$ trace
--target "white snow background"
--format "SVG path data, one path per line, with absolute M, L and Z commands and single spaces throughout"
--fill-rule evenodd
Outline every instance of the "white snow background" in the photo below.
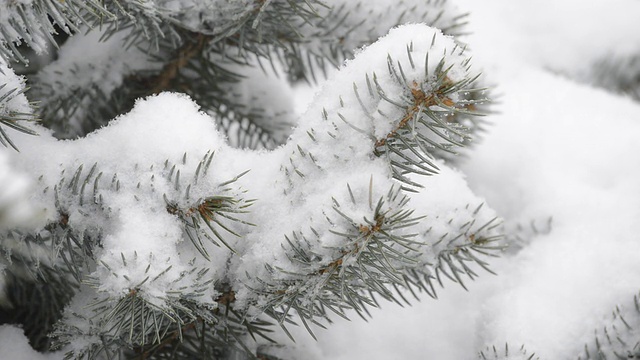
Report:
M 311 339 L 303 328 L 297 329 L 292 359 L 475 359 L 478 351 L 489 345 L 503 346 L 506 341 L 516 348 L 523 344 L 542 359 L 577 358 L 585 343 L 592 341 L 595 330 L 607 324 L 616 305 L 628 307 L 640 289 L 640 234 L 635 227 L 640 220 L 640 103 L 589 85 L 585 81 L 594 63 L 606 57 L 640 54 L 640 0 L 581 1 L 573 0 L 496 0 L 488 1 L 456 0 L 461 8 L 470 12 L 468 29 L 472 34 L 464 38 L 474 54 L 474 69 L 482 68 L 495 87 L 494 94 L 500 94 L 495 107 L 500 113 L 489 116 L 491 126 L 460 166 L 471 188 L 505 219 L 506 228 L 513 231 L 519 223 L 527 230 L 532 222 L 545 231 L 547 218 L 554 218 L 550 231 L 533 232 L 521 249 L 494 261 L 492 267 L 498 277 L 485 272 L 477 281 L 468 283 L 469 292 L 452 283 L 440 290 L 438 301 L 427 297 L 408 308 L 385 302 L 367 323 L 353 315 L 350 323 L 337 317 L 328 330 L 317 330 L 318 342 Z M 61 354 L 42 355 L 31 352 L 19 329 L 0 325 L 0 355 L 14 360 L 63 358 Z M 307 100 L 305 91 L 299 90 L 299 98 Z

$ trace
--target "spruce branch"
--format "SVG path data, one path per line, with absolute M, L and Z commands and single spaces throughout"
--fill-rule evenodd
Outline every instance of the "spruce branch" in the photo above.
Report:
M 355 207 L 365 208 L 368 203 L 372 212 L 364 216 L 364 223 L 350 215 L 338 200 L 347 196 L 335 196 L 330 211 L 322 211 L 327 223 L 287 234 L 284 248 L 291 264 L 266 265 L 266 277 L 249 279 L 249 288 L 259 296 L 255 305 L 267 312 L 284 326 L 290 311 L 295 311 L 310 333 L 310 323 L 316 323 L 330 312 L 346 317 L 345 309 L 352 309 L 361 316 L 365 316 L 368 307 L 377 305 L 373 293 L 391 301 L 404 300 L 404 291 L 423 290 L 435 298 L 434 279 L 443 284 L 443 276 L 465 286 L 461 274 L 473 279 L 477 276 L 469 263 L 489 269 L 482 257 L 496 255 L 504 249 L 497 230 L 501 223 L 494 218 L 479 221 L 482 205 L 474 208 L 467 205 L 455 219 L 461 223 L 452 226 L 452 232 L 432 233 L 427 221 L 407 207 L 409 195 L 402 195 L 404 190 L 411 190 L 404 185 L 394 187 L 381 197 L 377 207 L 372 202 L 373 187 L 369 184 L 369 195 L 369 200 L 359 204 L 348 185 L 348 194 Z M 304 180 L 326 177 L 324 168 L 331 166 L 328 159 L 349 163 L 359 150 L 356 143 L 347 151 L 317 155 L 316 147 L 350 139 L 368 142 L 372 154 L 378 141 L 380 146 L 389 146 L 401 131 L 409 131 L 408 121 L 420 111 L 430 122 L 424 128 L 428 135 L 463 145 L 457 138 L 464 136 L 460 128 L 439 118 L 443 112 L 466 112 L 466 104 L 456 105 L 462 89 L 471 89 L 476 76 L 469 74 L 469 62 L 462 57 L 462 48 L 454 45 L 434 67 L 424 60 L 425 68 L 418 68 L 412 43 L 402 51 L 407 54 L 404 67 L 391 60 L 386 61 L 388 73 L 366 79 L 364 91 L 354 84 L 354 92 L 339 97 L 339 105 L 329 111 L 322 109 L 322 121 L 306 128 L 306 136 L 296 137 L 287 166 L 283 169 L 293 198 L 304 195 Z M 409 173 L 421 174 L 420 169 L 435 161 L 428 146 L 406 141 L 406 146 L 392 153 L 410 162 L 388 161 L 406 173 L 395 179 L 417 185 Z M 336 79 L 331 85 L 333 89 L 345 89 L 344 83 L 349 80 Z M 387 211 L 399 217 L 388 216 Z M 365 65 L 354 62 L 351 66 Z M 434 47 L 435 35 L 430 47 Z
M 361 222 L 344 213 L 337 204 L 334 208 L 336 218 L 326 220 L 336 225 L 346 220 L 347 228 L 329 231 L 334 235 L 345 240 L 344 245 L 333 249 L 334 256 L 327 258 L 313 251 L 312 243 L 320 241 L 320 234 L 311 229 L 310 235 L 293 233 L 292 238 L 286 237 L 289 258 L 292 263 L 302 265 L 301 269 L 295 273 L 285 269 L 269 268 L 276 281 L 264 279 L 260 282 L 268 285 L 266 289 L 259 291 L 268 295 L 265 301 L 269 308 L 284 310 L 270 313 L 282 324 L 286 320 L 289 310 L 296 310 L 303 322 L 314 321 L 316 316 L 325 317 L 325 307 L 345 317 L 344 309 L 351 308 L 360 313 L 367 307 L 375 303 L 364 293 L 365 289 L 380 293 L 385 298 L 392 297 L 385 284 L 398 283 L 405 284 L 399 274 L 401 269 L 416 264 L 415 257 L 419 243 L 412 239 L 411 235 L 404 237 L 393 233 L 398 229 L 402 229 L 416 223 L 419 219 L 412 216 L 412 210 L 403 209 L 409 199 L 398 194 L 399 189 L 390 189 L 388 197 L 380 198 L 373 212 Z
M 467 134 L 462 125 L 447 121 L 447 113 L 474 116 L 465 93 L 473 91 L 476 78 L 469 69 L 469 59 L 454 41 L 425 26 L 413 25 L 397 29 L 349 63 L 350 70 L 330 83 L 285 145 L 269 153 L 231 150 L 209 117 L 184 96 L 162 93 L 138 102 L 132 111 L 86 139 L 66 142 L 50 141 L 48 154 L 29 153 L 17 158 L 49 164 L 60 155 L 63 160 L 41 177 L 34 196 L 50 210 L 44 215 L 46 226 L 36 225 L 32 237 L 42 236 L 42 245 L 50 246 L 50 261 L 80 285 L 54 332 L 58 346 L 66 347 L 67 358 L 204 358 L 241 351 L 251 354 L 257 337 L 271 341 L 272 322 L 263 320 L 268 316 L 284 329 L 293 322 L 294 313 L 311 334 L 313 325 L 323 327 L 331 313 L 345 317 L 352 311 L 363 317 L 382 299 L 403 304 L 422 290 L 435 298 L 434 281 L 444 284 L 446 278 L 465 286 L 463 277 L 476 278 L 477 266 L 489 269 L 484 257 L 497 255 L 502 249 L 499 223 L 491 210 L 481 206 L 461 178 L 435 159 L 437 145 L 464 147 Z M 161 50 L 177 55 L 141 76 L 138 90 L 123 83 L 123 99 L 134 92 L 167 87 L 202 94 L 212 79 L 233 79 L 232 65 L 254 67 L 240 56 L 225 59 L 217 55 L 222 42 L 200 34 L 176 47 L 167 41 Z M 455 199 L 428 192 L 428 182 L 440 175 L 448 182 L 445 194 L 456 194 Z M 264 2 L 254 17 L 266 27 L 271 6 L 296 2 Z M 240 113 L 234 102 L 215 97 L 210 103 L 221 112 Z M 442 56 L 439 63 L 428 64 L 428 53 Z M 434 172 L 436 165 L 442 172 L 429 178 L 415 176 Z M 261 201 L 246 200 L 248 196 L 261 195 Z M 245 169 L 258 167 L 248 175 Z M 175 118 L 183 121 L 177 129 Z
M 411 304 L 404 295 L 411 293 L 415 298 L 419 298 L 414 290 L 423 291 L 435 299 L 436 293 L 433 283 L 436 279 L 443 286 L 442 275 L 466 288 L 460 274 L 468 275 L 471 280 L 478 276 L 467 264 L 477 264 L 492 273 L 482 257 L 495 256 L 504 249 L 500 242 L 503 236 L 493 235 L 499 223 L 494 220 L 479 227 L 474 227 L 474 220 L 470 221 L 461 229 L 461 233 L 442 244 L 446 235 L 429 247 L 429 241 L 421 238 L 415 228 L 427 222 L 425 218 L 414 215 L 414 211 L 407 207 L 409 196 L 401 194 L 401 187 L 391 188 L 385 197 L 379 199 L 370 216 L 365 216 L 361 222 L 348 215 L 348 211 L 334 201 L 334 216 L 327 215 L 326 220 L 331 227 L 326 235 L 313 228 L 286 236 L 285 251 L 292 265 L 286 268 L 267 266 L 269 278 L 257 279 L 262 286 L 251 290 L 261 295 L 260 307 L 283 326 L 289 320 L 290 312 L 294 311 L 312 336 L 311 323 L 321 326 L 318 320 L 333 314 L 346 318 L 349 308 L 365 319 L 369 307 L 378 307 L 374 294 L 388 301 Z M 327 241 L 327 235 L 342 239 L 341 246 L 331 248 L 331 257 L 318 251 L 315 244 Z M 425 253 L 433 254 L 437 261 L 431 263 L 424 260 Z M 299 268 L 295 272 L 288 268 Z
M 106 357 L 126 357 L 127 349 L 145 354 L 162 353 L 164 346 L 184 348 L 183 353 L 190 353 L 185 333 L 207 340 L 202 351 L 213 353 L 233 344 L 238 344 L 248 333 L 268 339 L 268 324 L 258 320 L 249 322 L 230 308 L 234 300 L 234 291 L 226 290 L 208 275 L 210 268 L 194 259 L 190 262 L 191 268 L 172 278 L 172 265 L 154 270 L 151 263 L 142 268 L 146 260 L 135 251 L 126 255 L 122 251 L 117 261 L 99 256 L 101 251 L 93 252 L 93 247 L 99 244 L 104 235 L 100 232 L 74 230 L 77 225 L 70 213 L 92 214 L 94 221 L 101 222 L 100 218 L 117 216 L 118 210 L 107 206 L 110 198 L 130 186 L 121 182 L 117 174 L 110 180 L 102 177 L 103 171 L 95 164 L 91 168 L 80 166 L 74 170 L 63 173 L 54 190 L 59 218 L 47 227 L 48 231 L 65 239 L 60 245 L 63 250 L 54 253 L 60 258 L 54 258 L 85 286 L 84 292 L 95 293 L 89 301 L 81 295 L 77 301 L 84 301 L 85 314 L 67 312 L 54 333 L 57 348 L 68 344 L 76 338 L 85 338 L 89 345 L 68 353 L 68 357 L 93 359 L 100 354 L 112 354 Z M 231 249 L 230 243 L 220 234 L 224 231 L 239 238 L 233 223 L 253 226 L 240 218 L 253 201 L 235 198 L 235 184 L 247 171 L 212 187 L 209 178 L 214 152 L 210 151 L 189 169 L 186 152 L 179 163 L 174 164 L 166 160 L 163 167 L 150 166 L 147 171 L 136 165 L 137 172 L 152 172 L 151 182 L 162 188 L 175 190 L 161 195 L 168 213 L 179 218 L 187 236 L 208 261 L 210 251 L 201 239 L 206 239 L 214 243 L 218 241 Z M 124 294 L 113 294 L 103 290 L 101 273 L 128 284 Z M 160 297 L 152 291 L 158 282 L 168 282 L 169 291 Z M 193 201 L 190 196 L 203 193 L 203 189 L 220 193 Z M 195 325 L 212 328 L 209 335 L 203 335 L 192 331 Z M 206 300 L 207 294 L 218 291 L 222 292 L 212 302 Z M 88 328 L 75 328 L 78 322 L 87 323 Z M 181 178 L 181 174 L 192 174 L 192 179 Z M 138 183 L 135 189 L 139 192 L 146 190 Z M 135 274 L 136 269 L 143 269 L 143 273 Z M 245 352 L 247 347 L 238 345 Z M 137 202 L 141 199 L 134 195 Z
M 376 140 L 374 146 L 374 155 L 386 157 L 394 170 L 394 177 L 412 187 L 421 186 L 407 178 L 406 174 L 411 173 L 422 175 L 430 175 L 439 171 L 433 160 L 437 151 L 456 153 L 452 148 L 461 147 L 470 139 L 470 129 L 453 119 L 452 115 L 463 114 L 469 116 L 482 116 L 482 113 L 469 111 L 469 101 L 465 101 L 465 95 L 474 91 L 473 85 L 479 75 L 470 75 L 460 80 L 454 81 L 447 75 L 454 65 L 447 64 L 444 57 L 439 62 L 433 74 L 426 73 L 425 82 L 410 81 L 405 77 L 401 63 L 395 63 L 389 55 L 388 60 L 389 72 L 398 84 L 402 84 L 404 96 L 397 100 L 389 98 L 378 82 L 374 73 L 373 82 L 379 98 L 404 111 L 402 117 L 395 121 L 395 127 L 382 138 Z M 407 55 L 411 66 L 415 67 L 410 48 L 408 48 Z M 468 61 L 464 61 L 462 65 L 468 68 Z M 428 65 L 428 54 L 424 61 Z M 452 54 L 459 49 L 453 48 Z M 462 104 L 458 104 L 458 99 L 462 100 Z M 460 49 L 460 56 L 465 49 Z
M 246 102 L 236 94 L 239 90 L 233 90 L 244 78 L 242 71 L 255 65 L 255 59 L 251 65 L 244 55 L 237 55 L 226 45 L 221 45 L 222 40 L 216 43 L 210 35 L 177 29 L 183 40 L 177 43 L 172 40 L 160 41 L 158 53 L 146 53 L 143 44 L 128 52 L 121 52 L 121 37 L 113 37 L 106 43 L 100 45 L 104 51 L 112 48 L 113 63 L 128 62 L 124 68 L 107 64 L 97 70 L 89 58 L 84 62 L 77 62 L 70 68 L 56 62 L 45 68 L 36 78 L 37 82 L 33 96 L 40 101 L 40 111 L 45 125 L 56 130 L 56 136 L 63 138 L 72 138 L 85 135 L 104 125 L 119 114 L 129 111 L 134 105 L 136 99 L 165 91 L 186 93 L 198 102 L 202 108 L 216 118 L 219 129 L 228 135 L 238 147 L 257 148 L 273 148 L 282 141 L 290 125 L 290 114 L 271 114 L 261 105 Z M 103 84 L 83 81 L 84 76 L 96 71 L 111 77 L 114 81 Z M 67 76 L 80 79 L 79 83 L 49 83 L 53 80 Z M 91 42 L 93 37 L 76 35 L 72 41 Z M 113 75 L 112 67 L 121 73 Z
M 229 291 L 219 297 L 216 301 L 220 304 L 219 308 L 209 311 L 208 317 L 199 317 L 177 329 L 165 335 L 160 343 L 134 348 L 132 359 L 186 359 L 229 356 L 230 353 L 238 352 L 247 357 L 252 356 L 252 352 L 245 343 L 244 339 L 249 333 L 254 339 L 258 336 L 270 342 L 275 343 L 268 335 L 273 332 L 272 323 L 258 319 L 249 322 L 230 307 L 235 300 L 233 292 Z M 207 320 L 213 317 L 216 321 Z
M 7 66 L 2 58 L 0 58 L 0 144 L 12 147 L 15 151 L 19 150 L 9 136 L 10 130 L 32 135 L 38 135 L 35 131 L 26 125 L 30 122 L 33 122 L 38 120 L 33 111 L 33 104 L 27 100 L 24 93 L 28 90 L 25 86 L 23 78 L 16 76 L 12 69 Z
M 287 66 L 287 72 L 295 80 L 301 79 L 311 83 L 317 83 L 319 77 L 315 74 L 319 72 L 325 77 L 330 67 L 337 68 L 346 60 L 353 58 L 353 51 L 373 42 L 393 27 L 406 23 L 422 23 L 441 29 L 445 34 L 459 36 L 463 34 L 467 14 L 462 13 L 449 2 L 440 0 L 432 1 L 399 0 L 390 5 L 377 4 L 371 7 L 367 2 L 355 1 L 332 0 L 326 2 L 325 6 L 316 8 L 318 16 L 310 18 L 298 25 L 299 31 L 305 39 L 313 39 L 308 41 L 294 42 L 287 46 L 279 49 L 277 54 Z M 388 16 L 398 12 L 399 16 Z
M 209 256 L 203 243 L 202 238 L 207 239 L 217 246 L 220 246 L 219 242 L 233 252 L 236 252 L 220 233 L 222 228 L 227 233 L 239 238 L 241 236 L 233 230 L 227 225 L 225 225 L 225 221 L 229 221 L 241 223 L 246 225 L 255 226 L 255 225 L 238 218 L 234 214 L 240 214 L 247 213 L 246 208 L 249 207 L 254 200 L 238 200 L 230 196 L 210 196 L 200 201 L 194 206 L 187 209 L 180 209 L 175 205 L 170 203 L 166 206 L 168 212 L 177 216 L 185 223 L 185 231 L 194 245 L 205 258 L 209 259 Z M 206 231 L 204 225 L 213 235 L 215 239 Z
M 273 342 L 269 335 L 273 330 L 271 323 L 258 319 L 248 321 L 230 307 L 235 300 L 233 292 L 229 291 L 219 296 L 215 301 L 220 305 L 213 309 L 201 306 L 194 302 L 186 299 L 176 300 L 171 307 L 159 307 L 145 300 L 144 294 L 132 288 L 126 295 L 118 300 L 96 299 L 87 306 L 90 310 L 91 333 L 93 337 L 98 336 L 100 340 L 81 350 L 66 353 L 68 358 L 81 358 L 94 359 L 99 353 L 118 354 L 119 358 L 136 359 L 182 359 L 205 358 L 236 351 L 250 356 L 252 352 L 245 343 L 245 338 L 249 333 L 253 338 L 257 336 Z M 57 347 L 70 342 L 74 337 L 87 338 L 86 330 L 70 328 L 65 324 L 73 324 L 74 319 L 86 322 L 88 314 L 66 314 L 67 318 L 54 332 Z M 116 358 L 112 354 L 109 358 Z
M 467 290 L 461 275 L 467 276 L 470 280 L 474 280 L 479 275 L 466 264 L 475 264 L 491 274 L 496 274 L 489 268 L 489 264 L 482 258 L 489 257 L 496 257 L 505 250 L 504 237 L 500 232 L 496 234 L 495 230 L 500 228 L 502 224 L 496 217 L 477 227 L 475 226 L 476 220 L 472 219 L 461 226 L 458 232 L 452 234 L 446 233 L 433 243 L 433 251 L 438 254 L 437 260 L 432 273 L 425 277 L 424 280 L 431 292 L 426 292 L 433 297 L 437 297 L 432 282 L 434 278 L 440 285 L 444 285 L 443 276 L 451 281 L 460 285 Z M 483 205 L 479 205 L 478 211 Z M 431 232 L 430 228 L 427 233 Z
M 195 33 L 190 36 L 186 35 L 187 42 L 177 50 L 175 58 L 164 66 L 158 75 L 154 79 L 150 81 L 152 84 L 149 95 L 172 89 L 171 84 L 178 75 L 179 71 L 187 65 L 192 58 L 200 55 L 205 47 L 212 38 L 209 36 Z
M 466 119 L 481 117 L 486 110 L 484 95 L 479 96 L 475 94 L 486 90 L 476 85 L 480 75 L 471 70 L 470 58 L 466 56 L 464 48 L 456 43 L 445 49 L 434 35 L 428 51 L 415 49 L 413 43 L 406 44 L 398 56 L 387 56 L 384 73 L 379 70 L 369 72 L 355 82 L 350 84 L 351 91 L 339 97 L 340 107 L 329 112 L 323 109 L 322 118 L 339 129 L 338 124 L 345 124 L 352 132 L 370 139 L 373 155 L 385 159 L 395 179 L 402 182 L 405 190 L 414 191 L 422 186 L 411 174 L 430 175 L 438 172 L 437 158 L 443 158 L 442 153 L 456 154 L 456 150 L 467 146 L 473 133 L 480 129 L 474 122 Z M 345 89 L 347 85 L 336 80 L 333 85 Z M 434 54 L 443 53 L 437 61 L 433 63 Z M 334 131 L 328 129 L 329 136 L 335 137 Z M 322 136 L 330 143 L 336 140 Z M 365 68 L 370 66 L 359 64 Z
M 51 340 L 48 336 L 54 325 L 62 316 L 62 310 L 77 290 L 79 284 L 68 270 L 68 268 L 52 255 L 52 244 L 57 241 L 46 231 L 41 234 L 32 235 L 14 231 L 0 234 L 0 248 L 6 256 L 0 263 L 5 263 L 3 275 L 6 282 L 4 293 L 6 297 L 3 305 L 0 309 L 0 321 L 6 323 L 21 324 L 32 346 L 39 351 L 47 351 L 50 346 Z
M 28 63 L 27 58 L 21 54 L 17 45 L 23 42 L 31 49 L 39 53 L 45 52 L 50 45 L 56 46 L 56 42 L 52 35 L 61 30 L 69 34 L 78 31 L 80 25 L 98 17 L 110 16 L 108 10 L 100 3 L 95 1 L 69 0 L 64 1 L 50 0 L 36 0 L 27 2 L 12 1 L 3 6 L 3 12 L 0 16 L 0 57 L 6 61 L 18 61 Z
M 438 61 L 433 73 L 429 73 L 429 53 L 424 58 L 426 73 L 423 81 L 408 80 L 405 74 L 408 65 L 414 70 L 419 59 L 414 59 L 412 44 L 408 44 L 406 53 L 409 63 L 394 60 L 391 56 L 387 57 L 389 73 L 403 88 L 403 97 L 394 101 L 387 96 L 384 90 L 378 83 L 375 73 L 372 81 L 366 80 L 370 93 L 377 91 L 380 98 L 394 106 L 404 109 L 404 113 L 393 130 L 375 142 L 375 152 L 377 156 L 385 155 L 397 169 L 396 176 L 408 185 L 417 186 L 408 182 L 406 175 L 411 172 L 423 175 L 431 175 L 439 170 L 432 162 L 434 158 L 442 158 L 453 162 L 460 155 L 459 151 L 473 144 L 473 136 L 479 136 L 483 129 L 484 122 L 482 118 L 491 113 L 489 105 L 491 101 L 488 97 L 490 90 L 484 86 L 481 74 L 471 70 L 470 58 L 462 59 L 459 64 L 448 62 L 445 55 Z M 449 76 L 453 68 L 459 66 L 464 67 L 465 77 L 454 80 Z M 464 56 L 467 47 L 457 44 L 450 51 L 450 55 Z M 413 171 L 407 169 L 406 165 L 413 165 Z M 411 160 L 418 157 L 419 161 Z

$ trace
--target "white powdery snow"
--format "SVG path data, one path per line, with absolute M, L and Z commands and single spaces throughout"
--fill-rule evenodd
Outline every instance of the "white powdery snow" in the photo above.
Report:
M 464 168 L 477 192 L 486 196 L 490 204 L 509 221 L 527 225 L 532 219 L 553 216 L 553 227 L 549 234 L 536 238 L 506 264 L 502 271 L 503 282 L 496 294 L 488 299 L 488 311 L 481 316 L 492 323 L 485 332 L 488 341 L 499 343 L 506 341 L 525 344 L 539 355 L 549 359 L 579 352 L 584 342 L 592 341 L 594 329 L 602 327 L 603 316 L 610 313 L 619 302 L 628 302 L 639 289 L 636 274 L 640 273 L 640 266 L 633 255 L 640 251 L 640 246 L 634 226 L 640 214 L 637 197 L 630 194 L 640 194 L 640 158 L 637 137 L 640 132 L 640 107 L 637 103 L 576 84 L 532 68 L 517 73 L 497 74 L 504 94 L 501 114 L 494 117 L 495 128 L 473 153 Z M 507 150 L 510 155 L 506 158 L 500 154 Z M 532 92 L 519 92 L 526 87 Z
M 5 99 L 0 104 L 0 116 L 7 116 L 11 113 L 29 113 L 32 111 L 28 101 L 25 95 L 21 93 L 25 88 L 25 81 L 24 77 L 16 75 L 12 69 L 8 67 L 4 59 L 0 58 L 0 98 L 11 92 L 8 98 L 9 102 Z
M 23 330 L 17 327 L 10 325 L 0 325 L 0 347 L 3 359 L 20 360 L 58 360 L 63 358 L 62 354 L 56 353 L 43 354 L 33 350 L 28 342 L 28 340 L 24 335 Z
M 32 209 L 27 200 L 27 196 L 30 181 L 28 177 L 18 171 L 14 171 L 8 154 L 14 149 L 8 149 L 0 145 L 0 228 L 11 225 L 16 226 L 22 226 L 24 222 L 33 214 Z M 31 113 L 32 110 L 26 97 L 23 93 L 25 86 L 24 77 L 16 76 L 12 69 L 8 68 L 2 59 L 0 59 L 0 93 L 0 98 L 9 95 L 0 104 L 0 117 L 12 117 L 17 113 Z M 3 126 L 3 130 L 10 137 L 16 133 L 16 130 Z M 21 121 L 18 125 L 26 125 L 26 122 Z

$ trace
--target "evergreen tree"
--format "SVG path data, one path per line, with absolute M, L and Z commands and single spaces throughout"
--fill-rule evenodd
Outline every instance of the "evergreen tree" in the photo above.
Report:
M 218 358 L 244 356 L 267 357 L 276 343 L 269 335 L 278 327 L 288 334 L 287 326 L 323 326 L 330 315 L 346 317 L 349 309 L 362 316 L 381 299 L 405 302 L 405 291 L 436 296 L 435 284 L 447 278 L 464 286 L 464 276 L 477 277 L 468 262 L 487 267 L 484 258 L 501 250 L 499 221 L 438 158 L 454 154 L 479 127 L 486 96 L 463 45 L 441 33 L 458 34 L 464 17 L 444 1 L 400 3 L 402 16 L 389 18 L 390 4 L 280 0 L 270 1 L 157 2 L 111 1 L 105 3 L 40 1 L 5 4 L 2 13 L 4 94 L 2 106 L 2 142 L 20 152 L 8 154 L 30 166 L 11 169 L 37 180 L 38 192 L 28 200 L 33 212 L 21 222 L 14 220 L 2 230 L 2 243 L 5 250 L 5 321 L 21 323 L 36 350 L 61 349 L 68 358 Z M 313 82 L 344 61 L 353 58 L 325 88 L 294 129 L 287 85 L 302 81 Z M 56 60 L 30 70 L 27 50 L 37 52 L 55 48 Z M 418 24 L 399 28 L 353 57 L 354 49 L 372 43 L 395 25 L 413 21 L 425 22 L 442 30 Z M 25 97 L 25 84 L 8 65 L 22 63 L 31 88 Z M 454 201 L 437 193 L 464 194 Z M 238 149 L 276 149 L 269 152 L 233 150 Z M 435 174 L 446 179 L 439 187 Z M 49 131 L 32 122 L 38 118 Z M 78 139 L 69 143 L 54 138 Z
M 410 303 L 408 296 L 437 298 L 437 289 L 452 281 L 464 287 L 496 258 L 519 233 L 505 237 L 499 216 L 468 188 L 461 174 L 449 167 L 483 130 L 482 116 L 490 113 L 487 81 L 473 65 L 464 40 L 465 14 L 445 0 L 354 1 L 336 0 L 214 0 L 210 1 L 56 0 L 0 1 L 0 143 L 0 248 L 5 256 L 0 258 L 0 323 L 21 325 L 33 349 L 67 359 L 287 359 L 292 327 L 304 327 L 312 338 L 317 328 L 330 328 L 332 317 L 367 316 L 382 301 Z M 321 83 L 322 87 L 305 113 L 297 117 L 292 102 L 298 83 Z M 487 345 L 478 351 L 478 359 L 537 358 L 525 348 Z M 587 357 L 610 351 L 599 344 Z M 618 309 L 615 320 L 630 326 Z M 632 350 L 611 350 L 618 356 Z M 615 347 L 632 343 L 620 340 Z

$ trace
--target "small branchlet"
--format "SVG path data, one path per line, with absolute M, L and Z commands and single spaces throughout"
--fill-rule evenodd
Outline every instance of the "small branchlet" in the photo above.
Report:
M 17 45 L 23 42 L 30 48 L 39 51 L 44 50 L 48 44 L 56 44 L 52 35 L 62 31 L 68 33 L 80 31 L 78 24 L 85 23 L 91 19 L 97 20 L 99 18 L 108 19 L 112 18 L 112 14 L 100 3 L 92 1 L 88 2 L 77 0 L 58 1 L 54 0 L 39 0 L 39 1 L 26 3 L 14 1 L 8 2 L 8 6 L 3 8 L 13 14 L 0 24 L 0 58 L 28 64 L 28 58 Z
M 475 226 L 476 221 L 472 219 L 461 226 L 458 232 L 443 234 L 433 245 L 433 251 L 438 254 L 437 261 L 433 266 L 433 273 L 426 280 L 433 291 L 431 281 L 435 280 L 444 287 L 444 277 L 460 285 L 466 290 L 467 289 L 462 276 L 467 276 L 471 281 L 479 276 L 468 264 L 475 264 L 491 274 L 496 274 L 489 268 L 489 264 L 482 258 L 489 257 L 498 257 L 505 249 L 504 236 L 495 230 L 503 225 L 498 218 L 494 218 L 479 226 Z M 477 208 L 479 210 L 482 205 Z
M 430 175 L 435 174 L 439 170 L 433 159 L 437 157 L 446 157 L 457 154 L 454 149 L 466 146 L 471 138 L 471 134 L 479 130 L 478 122 L 469 121 L 484 114 L 476 111 L 481 103 L 487 100 L 478 96 L 485 89 L 473 89 L 474 85 L 479 76 L 468 75 L 460 80 L 454 80 L 448 75 L 454 65 L 448 65 L 442 57 L 433 74 L 427 76 L 421 81 L 407 79 L 400 63 L 395 63 L 389 56 L 388 63 L 390 76 L 403 88 L 403 95 L 397 99 L 390 98 L 378 82 L 376 76 L 373 77 L 373 86 L 369 85 L 370 91 L 375 91 L 380 99 L 399 109 L 404 114 L 400 118 L 394 121 L 395 127 L 383 137 L 374 140 L 374 154 L 379 157 L 384 156 L 390 163 L 394 178 L 405 184 L 405 190 L 411 191 L 422 186 L 409 178 L 407 174 Z M 413 63 L 410 50 L 408 52 L 409 60 Z
M 187 208 L 180 208 L 175 201 L 168 200 L 165 194 L 166 209 L 170 214 L 175 215 L 185 224 L 185 232 L 195 247 L 206 259 L 210 259 L 203 238 L 217 246 L 221 243 L 235 254 L 235 251 L 228 240 L 220 233 L 226 233 L 238 238 L 242 237 L 235 228 L 239 225 L 250 226 L 256 226 L 240 218 L 237 214 L 249 213 L 247 209 L 255 200 L 249 200 L 232 195 L 215 195 L 197 201 L 195 205 Z M 218 185 L 217 192 L 230 194 L 234 190 L 226 186 L 233 183 L 248 172 L 245 172 L 230 180 Z
M 231 307 L 235 301 L 235 292 L 227 286 L 223 286 L 222 293 L 213 300 L 218 306 L 211 303 L 206 304 L 195 300 L 192 294 L 171 293 L 168 297 L 162 297 L 164 305 L 158 305 L 156 301 L 151 301 L 142 286 L 148 278 L 139 283 L 135 284 L 118 298 L 103 295 L 98 291 L 96 298 L 84 306 L 90 315 L 92 327 L 90 332 L 91 336 L 98 336 L 103 340 L 92 344 L 79 351 L 95 353 L 104 352 L 118 353 L 124 347 L 135 354 L 135 359 L 145 359 L 154 358 L 167 351 L 180 353 L 193 351 L 199 355 L 194 358 L 202 358 L 202 354 L 215 352 L 224 347 L 236 347 L 242 351 L 251 352 L 241 339 L 245 334 L 250 333 L 272 341 L 268 336 L 271 324 L 260 320 L 248 321 Z M 58 347 L 88 334 L 72 325 L 66 325 L 71 317 L 71 324 L 76 319 L 88 316 L 66 312 L 67 321 L 59 323 L 53 335 Z M 212 280 L 206 281 L 196 283 L 192 293 L 201 293 L 207 288 L 212 286 Z M 89 279 L 87 284 L 97 289 L 100 285 L 97 279 Z M 206 274 L 207 270 L 193 268 L 190 273 Z M 66 356 L 77 357 L 83 354 L 71 350 Z M 188 344 L 198 343 L 202 348 L 195 349 Z
M 291 309 L 295 310 L 305 327 L 313 335 L 309 324 L 313 323 L 320 326 L 316 319 L 327 317 L 327 310 L 346 318 L 345 309 L 351 309 L 364 318 L 368 312 L 367 308 L 377 306 L 374 293 L 387 300 L 396 301 L 396 296 L 404 299 L 401 289 L 411 287 L 408 277 L 402 275 L 406 269 L 420 270 L 417 266 L 422 244 L 414 239 L 415 234 L 406 232 L 407 228 L 417 224 L 421 218 L 414 216 L 411 209 L 405 208 L 409 198 L 400 194 L 400 187 L 395 187 L 371 206 L 371 217 L 359 221 L 348 215 L 349 210 L 340 206 L 338 202 L 334 201 L 334 215 L 326 219 L 331 226 L 323 233 L 312 228 L 310 233 L 294 232 L 284 246 L 289 258 L 300 269 L 294 272 L 267 265 L 267 269 L 272 275 L 271 279 L 258 279 L 262 288 L 252 290 L 267 297 L 262 309 L 284 326 Z M 331 247 L 333 257 L 323 254 L 326 250 L 316 249 L 325 237 L 340 239 L 343 245 Z M 369 202 L 365 198 L 363 206 Z
M 378 139 L 375 143 L 375 148 L 377 149 L 386 145 L 388 139 L 396 137 L 399 130 L 406 127 L 412 119 L 416 117 L 418 113 L 433 106 L 437 106 L 443 104 L 449 107 L 455 106 L 454 101 L 446 95 L 444 89 L 451 86 L 452 82 L 449 78 L 445 77 L 443 82 L 439 88 L 428 94 L 420 88 L 419 84 L 415 81 L 413 81 L 409 90 L 413 98 L 412 104 L 411 104 L 403 118 L 399 121 L 395 129 L 388 133 L 384 138 Z M 376 149 L 376 154 L 379 155 L 379 154 Z
M 30 135 L 38 135 L 35 131 L 26 126 L 25 127 L 25 122 L 32 122 L 38 120 L 37 114 L 31 112 L 27 113 L 15 111 L 9 107 L 9 102 L 26 91 L 26 89 L 20 90 L 16 88 L 6 89 L 7 84 L 0 84 L 0 144 L 6 147 L 10 146 L 17 151 L 19 149 L 12 141 L 7 133 L 6 129 L 12 129 Z M 0 42 L 0 49 L 2 48 L 2 44 Z

